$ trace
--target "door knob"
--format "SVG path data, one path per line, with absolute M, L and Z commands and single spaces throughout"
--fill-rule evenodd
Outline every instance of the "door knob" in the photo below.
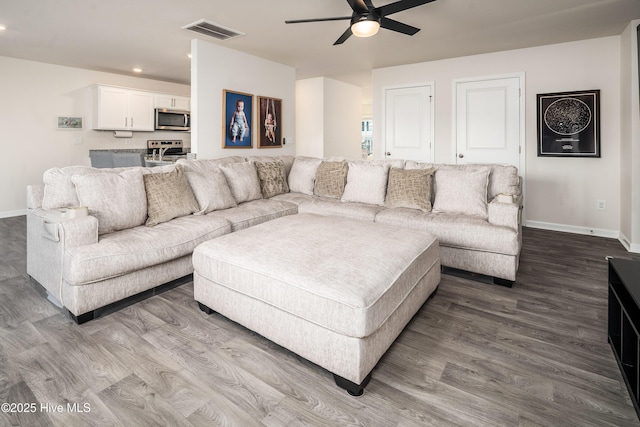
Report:
M 459 154 L 458 156 L 459 158 L 463 158 L 464 156 L 464 154 Z
M 387 156 L 391 156 L 391 153 L 390 152 L 386 152 L 385 155 Z

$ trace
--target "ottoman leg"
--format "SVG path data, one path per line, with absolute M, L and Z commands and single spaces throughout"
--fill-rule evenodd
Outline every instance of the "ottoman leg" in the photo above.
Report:
M 198 303 L 200 310 L 204 312 L 209 315 L 215 312 L 211 309 L 207 306 L 199 302 Z
M 364 393 L 364 388 L 369 382 L 371 378 L 371 371 L 364 379 L 361 384 L 357 384 L 335 374 L 333 374 L 336 384 L 340 387 L 344 389 L 352 396 L 360 396 Z

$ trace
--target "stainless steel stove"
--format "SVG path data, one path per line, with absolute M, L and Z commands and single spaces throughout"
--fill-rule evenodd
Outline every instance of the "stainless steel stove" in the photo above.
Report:
M 186 156 L 187 154 L 183 149 L 183 140 L 147 140 L 147 155 L 153 155 L 155 154 L 165 156 Z

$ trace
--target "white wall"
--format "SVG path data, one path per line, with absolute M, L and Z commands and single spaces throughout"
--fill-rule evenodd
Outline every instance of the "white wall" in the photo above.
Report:
M 311 78 L 296 81 L 296 155 L 320 158 L 324 157 L 324 78 Z
M 636 28 L 640 23 L 639 19 L 629 24 L 621 36 L 621 86 L 620 90 L 621 112 L 621 149 L 620 168 L 621 194 L 620 239 L 627 248 L 635 252 L 640 252 L 640 114 L 638 52 Z
M 618 237 L 620 220 L 620 36 L 610 37 L 494 53 L 373 70 L 374 158 L 382 158 L 384 148 L 379 124 L 383 119 L 383 91 L 385 87 L 428 81 L 435 81 L 435 162 L 455 163 L 453 133 L 453 79 L 525 72 L 526 86 L 525 94 L 526 122 L 525 138 L 526 158 L 526 193 L 524 201 L 527 225 L 614 237 Z M 537 157 L 536 108 L 536 94 L 591 89 L 601 89 L 601 158 L 561 158 Z M 596 210 L 596 199 L 606 199 L 606 211 Z
M 361 129 L 362 115 L 362 89 L 356 86 L 324 77 L 300 80 L 296 82 L 296 126 L 297 154 L 321 158 L 326 157 L 343 157 L 349 159 L 360 159 L 362 155 L 362 133 Z
M 282 118 L 278 121 L 282 129 L 282 137 L 289 141 L 295 138 L 295 68 L 283 65 L 201 40 L 195 39 L 191 43 L 192 65 L 192 84 L 191 88 L 192 108 L 192 134 L 191 149 L 200 159 L 233 156 L 265 155 L 270 156 L 288 154 L 295 155 L 295 145 L 286 144 L 281 148 L 258 149 L 253 129 L 254 148 L 222 148 L 222 139 L 224 124 L 222 120 L 222 102 L 224 89 L 254 95 L 254 107 L 257 103 L 257 95 L 282 99 Z M 256 128 L 255 123 L 249 125 Z
M 5 57 L 0 57 L 0 92 L 2 100 L 0 104 L 0 118 L 2 157 L 3 162 L 0 183 L 0 218 L 24 214 L 26 207 L 26 185 L 42 183 L 42 174 L 48 168 L 90 163 L 89 149 L 146 148 L 147 139 L 182 139 L 187 146 L 190 142 L 190 135 L 186 133 L 158 132 L 136 132 L 130 140 L 115 139 L 110 132 L 89 130 L 86 125 L 83 131 L 56 130 L 55 121 L 57 116 L 83 116 L 87 124 L 91 114 L 87 86 L 98 83 L 189 96 L 189 86 L 146 79 L 48 64 Z M 78 145 L 74 143 L 79 137 L 82 143 Z

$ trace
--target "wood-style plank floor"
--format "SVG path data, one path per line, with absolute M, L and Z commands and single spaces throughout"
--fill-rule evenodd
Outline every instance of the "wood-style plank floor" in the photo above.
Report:
M 205 316 L 194 301 L 190 282 L 80 326 L 44 298 L 41 287 L 26 276 L 26 226 L 24 217 L 0 219 L 0 403 L 19 404 L 34 412 L 0 412 L 0 425 L 111 426 L 247 426 L 346 425 L 391 426 L 457 425 L 468 426 L 640 426 L 606 337 L 607 309 L 607 255 L 632 258 L 616 240 L 530 229 L 524 229 L 524 245 L 516 284 L 510 289 L 444 275 L 438 293 L 419 312 L 379 363 L 363 396 L 354 399 L 335 386 L 331 374 L 219 315 Z

